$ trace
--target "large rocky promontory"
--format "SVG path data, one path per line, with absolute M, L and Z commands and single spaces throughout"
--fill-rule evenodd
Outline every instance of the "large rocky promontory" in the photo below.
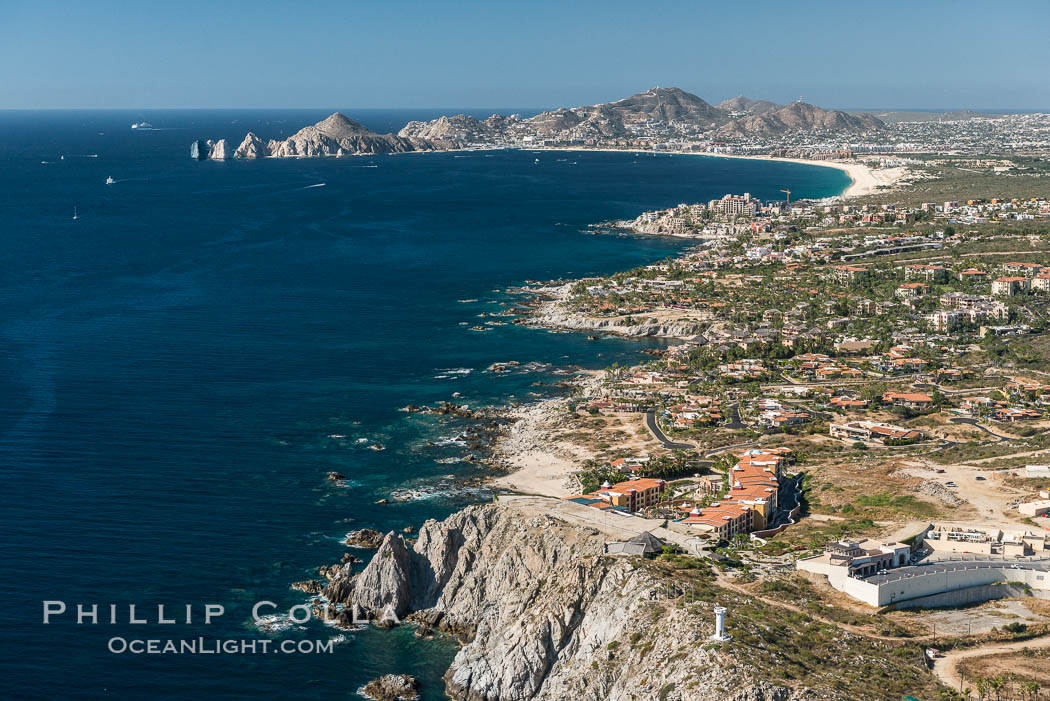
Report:
M 459 147 L 454 140 L 433 141 L 425 138 L 400 136 L 391 134 L 378 134 L 340 113 L 336 112 L 314 125 L 305 127 L 286 139 L 281 140 L 271 139 L 265 143 L 256 134 L 249 132 L 232 154 L 232 158 L 343 156 L 354 155 L 369 155 L 440 150 Z M 223 139 L 216 143 L 197 141 L 191 146 L 191 157 L 199 159 L 209 158 L 222 159 L 231 158 Z M 210 148 L 209 154 L 204 154 L 205 148 Z
M 348 568 L 338 570 L 324 593 L 329 600 L 355 606 L 369 618 L 410 617 L 424 626 L 451 631 L 466 641 L 445 676 L 448 692 L 455 700 L 478 701 L 573 698 L 582 701 L 718 698 L 740 701 L 790 701 L 821 697 L 808 691 L 764 682 L 754 668 L 706 641 L 713 629 L 709 603 L 698 602 L 698 612 L 670 603 L 666 587 L 653 572 L 634 561 L 603 556 L 603 537 L 596 531 L 544 514 L 503 505 L 472 506 L 442 521 L 427 521 L 411 548 L 398 533 L 390 532 L 369 565 L 356 577 Z

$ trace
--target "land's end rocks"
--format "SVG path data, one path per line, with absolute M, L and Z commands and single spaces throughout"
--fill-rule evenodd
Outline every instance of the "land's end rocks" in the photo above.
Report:
M 225 139 L 221 139 L 212 145 L 209 155 L 209 159 L 214 160 L 227 160 L 233 157 L 232 153 L 229 149 L 228 143 Z
M 204 160 L 208 158 L 211 149 L 210 142 L 203 140 L 195 140 L 190 147 L 190 157 L 195 160 Z
M 337 112 L 314 125 L 305 127 L 286 139 L 272 139 L 265 143 L 254 133 L 249 132 L 230 156 L 223 140 L 210 148 L 210 158 L 312 157 L 319 156 L 369 155 L 440 150 L 459 147 L 459 143 L 446 139 L 438 141 L 417 137 L 409 137 L 391 134 L 378 134 L 342 114 Z M 200 159 L 208 156 L 201 156 L 201 142 L 195 142 L 191 149 L 191 156 Z M 224 144 L 220 156 L 215 155 L 219 144 Z
M 361 689 L 361 694 L 376 701 L 397 701 L 402 700 L 411 701 L 419 698 L 419 682 L 412 676 L 400 674 L 389 674 L 374 679 Z
M 190 157 L 195 160 L 227 160 L 235 156 L 230 150 L 228 142 L 224 139 L 220 139 L 219 141 L 215 142 L 211 140 L 196 140 L 190 144 Z
M 391 615 L 456 634 L 465 642 L 444 677 L 450 697 L 464 701 L 510 701 L 572 699 L 579 701 L 660 698 L 670 701 L 715 697 L 735 701 L 799 701 L 814 697 L 807 692 L 762 682 L 755 671 L 706 643 L 714 628 L 711 616 L 700 616 L 666 600 L 663 583 L 651 572 L 630 561 L 603 555 L 603 537 L 596 531 L 505 505 L 470 506 L 441 522 L 430 520 L 421 527 L 417 541 L 410 548 L 398 533 L 390 532 L 365 570 L 355 576 L 347 568 L 328 569 L 327 599 L 355 609 L 360 617 L 378 620 Z M 659 624 L 654 623 L 653 612 L 660 611 Z
M 258 158 L 270 155 L 268 146 L 257 136 L 253 132 L 249 132 L 241 143 L 234 152 L 234 158 Z

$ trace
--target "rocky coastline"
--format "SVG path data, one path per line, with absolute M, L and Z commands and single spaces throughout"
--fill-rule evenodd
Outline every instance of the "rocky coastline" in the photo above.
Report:
M 710 641 L 714 626 L 708 613 L 727 591 L 711 587 L 689 607 L 668 600 L 666 580 L 638 561 L 605 556 L 605 535 L 594 529 L 558 518 L 524 499 L 507 496 L 494 503 L 470 506 L 441 521 L 429 520 L 416 533 L 363 529 L 347 535 L 346 546 L 376 549 L 365 568 L 355 571 L 353 555 L 318 570 L 321 578 L 291 585 L 314 596 L 315 611 L 337 626 L 352 629 L 367 621 L 382 628 L 411 623 L 424 638 L 436 630 L 455 636 L 462 645 L 444 676 L 447 694 L 456 701 L 655 699 L 678 701 L 696 698 L 717 698 L 732 701 L 806 701 L 841 697 L 801 686 L 769 683 L 769 674 Z M 473 422 L 470 449 L 489 452 L 470 461 L 503 471 L 525 470 L 539 456 L 549 461 L 563 482 L 577 456 L 561 454 L 544 433 L 544 424 L 565 407 L 566 398 L 555 398 L 519 406 L 477 410 L 451 401 L 432 406 L 407 405 L 402 412 Z M 439 149 L 427 140 L 437 136 L 441 148 L 453 147 L 446 134 L 421 127 L 398 136 L 358 134 L 357 124 L 335 114 L 323 123 L 303 130 L 285 141 L 264 143 L 253 134 L 247 135 L 232 157 L 243 158 L 389 153 Z M 572 310 L 569 301 L 574 281 L 557 281 L 517 290 L 532 297 L 519 305 L 526 313 L 512 323 L 555 330 L 592 332 L 630 337 L 692 338 L 704 328 L 698 321 L 589 317 Z M 417 687 L 399 675 L 385 675 L 359 691 L 372 699 L 411 698 Z M 511 491 L 523 491 L 512 479 L 479 478 Z M 569 484 L 558 484 L 543 493 L 565 493 Z M 496 364 L 488 371 L 503 372 L 512 364 Z
M 766 683 L 746 664 L 735 660 L 717 646 L 704 644 L 714 628 L 711 619 L 671 603 L 659 575 L 629 560 L 605 557 L 601 533 L 510 502 L 469 507 L 441 521 L 427 520 L 411 545 L 398 532 L 387 533 L 373 560 L 358 574 L 339 564 L 328 570 L 329 583 L 322 590 L 327 601 L 347 607 L 338 616 L 349 620 L 352 615 L 386 626 L 403 621 L 457 635 L 463 644 L 445 675 L 446 691 L 454 700 L 475 701 L 576 698 L 582 700 L 657 698 L 674 701 L 697 698 L 718 698 L 736 701 L 794 701 L 821 697 L 809 691 Z M 661 611 L 660 625 L 653 625 L 653 609 Z
M 677 339 L 689 338 L 701 332 L 704 325 L 698 322 L 659 321 L 655 322 L 630 320 L 622 318 L 598 318 L 581 315 L 572 310 L 568 304 L 572 283 L 536 288 L 533 292 L 543 298 L 522 323 L 530 326 L 577 331 L 595 331 L 628 337 L 659 337 Z

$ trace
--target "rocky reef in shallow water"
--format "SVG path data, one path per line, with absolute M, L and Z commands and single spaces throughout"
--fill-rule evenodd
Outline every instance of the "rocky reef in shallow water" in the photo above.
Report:
M 370 155 L 424 151 L 444 150 L 459 147 L 458 143 L 448 140 L 437 140 L 388 134 L 378 134 L 338 112 L 314 125 L 306 127 L 284 140 L 272 139 L 264 143 L 255 133 L 249 132 L 238 147 L 229 156 L 223 140 L 210 147 L 209 154 L 215 154 L 218 144 L 223 144 L 222 158 L 300 157 Z M 210 143 L 197 141 L 191 147 L 191 156 L 200 159 L 210 157 L 198 155 L 203 152 L 201 144 Z
M 360 695 L 379 701 L 412 701 L 419 698 L 419 682 L 412 676 L 400 674 L 389 674 L 374 679 L 359 691 Z

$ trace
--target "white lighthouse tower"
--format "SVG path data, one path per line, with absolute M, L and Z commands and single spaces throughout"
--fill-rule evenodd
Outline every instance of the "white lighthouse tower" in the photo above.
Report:
M 716 641 L 727 641 L 733 637 L 725 633 L 725 617 L 728 610 L 722 606 L 714 606 L 715 620 L 715 633 L 710 639 Z

